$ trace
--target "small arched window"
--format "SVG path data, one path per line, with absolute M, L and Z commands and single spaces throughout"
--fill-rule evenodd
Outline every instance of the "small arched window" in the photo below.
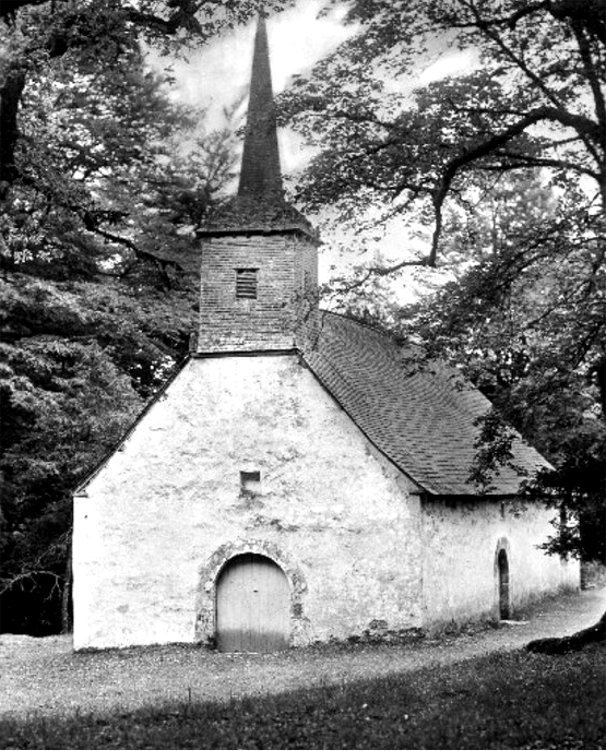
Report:
M 510 598 L 509 563 L 507 553 L 505 549 L 501 548 L 498 552 L 497 557 L 498 580 L 499 592 L 499 618 L 502 620 L 508 620 L 511 615 Z

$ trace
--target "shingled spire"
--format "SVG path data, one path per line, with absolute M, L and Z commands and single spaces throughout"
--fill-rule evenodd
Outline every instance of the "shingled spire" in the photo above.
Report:
M 314 243 L 318 243 L 318 236 L 306 218 L 293 206 L 285 200 L 281 172 L 274 101 L 273 97 L 268 42 L 265 19 L 259 16 L 255 37 L 247 119 L 238 192 L 233 198 L 211 206 L 197 231 L 198 237 L 210 237 L 215 235 L 237 232 L 301 232 L 309 237 Z
M 239 198 L 249 198 L 268 203 L 283 200 L 283 191 L 272 86 L 266 25 L 263 16 L 259 16 L 255 38 L 248 111 L 241 171 L 238 192 Z

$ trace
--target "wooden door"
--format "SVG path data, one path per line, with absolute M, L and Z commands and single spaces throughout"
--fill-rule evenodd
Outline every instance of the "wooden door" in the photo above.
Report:
M 290 596 L 288 582 L 280 567 L 268 558 L 253 554 L 245 554 L 234 557 L 225 565 L 218 579 L 216 593 L 217 648 L 222 652 L 272 652 L 287 648 L 290 629 Z
M 504 549 L 499 550 L 497 563 L 498 565 L 499 587 L 499 615 L 501 620 L 508 620 L 510 617 L 510 604 L 509 581 L 509 568 L 507 554 Z

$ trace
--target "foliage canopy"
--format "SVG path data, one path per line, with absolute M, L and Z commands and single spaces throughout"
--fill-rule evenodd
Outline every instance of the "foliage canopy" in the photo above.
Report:
M 562 496 L 570 516 L 584 516 L 589 507 L 600 530 L 586 554 L 605 556 L 604 495 L 606 381 L 606 6 L 598 0 L 412 0 L 404 2 L 366 0 L 352 3 L 346 20 L 357 25 L 355 34 L 280 97 L 282 113 L 319 151 L 300 181 L 299 195 L 311 210 L 330 204 L 339 220 L 359 230 L 389 220 L 430 231 L 424 253 L 403 249 L 393 264 L 371 263 L 342 285 L 360 311 L 360 297 L 376 295 L 377 281 L 412 266 L 448 268 L 454 280 L 413 308 L 392 306 L 382 316 L 405 335 L 421 338 L 430 354 L 454 360 L 494 401 L 496 409 L 554 462 L 559 472 L 541 480 L 541 488 Z M 577 552 L 583 545 L 569 537 L 565 546 Z
M 57 628 L 57 606 L 63 583 L 69 580 L 68 563 L 71 491 L 117 439 L 128 421 L 186 354 L 195 316 L 197 256 L 191 230 L 234 174 L 233 135 L 227 131 L 206 134 L 198 126 L 204 115 L 177 105 L 170 96 L 168 76 L 155 73 L 145 64 L 145 44 L 177 55 L 204 43 L 225 27 L 247 19 L 261 5 L 253 0 L 229 3 L 143 0 L 134 4 L 116 0 L 6 0 L 0 4 L 0 349 L 0 475 L 1 505 L 0 530 L 3 629 L 53 630 Z M 28 608 L 43 614 L 29 623 Z M 63 588 L 63 611 L 67 613 L 68 591 Z

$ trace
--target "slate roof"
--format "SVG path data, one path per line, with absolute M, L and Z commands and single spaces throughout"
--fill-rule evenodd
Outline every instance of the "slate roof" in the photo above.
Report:
M 489 410 L 490 402 L 455 370 L 437 362 L 427 362 L 416 356 L 414 350 L 403 348 L 390 336 L 347 317 L 322 311 L 320 333 L 315 344 L 304 356 L 311 370 L 377 448 L 431 496 L 477 496 L 482 491 L 468 480 L 475 453 L 474 442 L 478 433 L 474 420 Z M 522 475 L 505 465 L 491 481 L 491 487 L 482 495 L 499 496 L 517 495 Z M 532 475 L 537 468 L 549 465 L 538 452 L 517 438 L 513 444 L 514 463 Z

